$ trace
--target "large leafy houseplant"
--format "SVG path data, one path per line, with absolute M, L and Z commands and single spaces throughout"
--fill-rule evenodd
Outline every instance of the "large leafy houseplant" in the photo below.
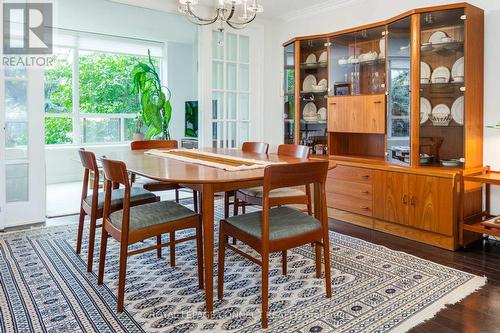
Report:
M 161 80 L 151 56 L 150 50 L 148 50 L 148 63 L 139 62 L 134 68 L 131 74 L 134 86 L 134 92 L 139 97 L 142 110 L 142 118 L 145 124 L 149 129 L 146 138 L 148 140 L 161 135 L 162 139 L 166 140 L 170 139 L 169 126 L 172 114 L 172 107 L 170 102 L 171 94 L 169 89 L 161 84 Z

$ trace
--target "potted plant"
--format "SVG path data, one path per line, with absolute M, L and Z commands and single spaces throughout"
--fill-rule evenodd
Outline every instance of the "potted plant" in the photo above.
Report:
M 142 117 L 142 113 L 138 113 L 135 119 L 135 131 L 133 135 L 133 141 L 141 141 L 145 139 L 145 135 L 142 131 L 144 124 L 143 118 Z
M 142 123 L 148 127 L 148 131 L 145 137 L 148 140 L 158 136 L 162 139 L 166 140 L 170 140 L 169 126 L 172 114 L 172 107 L 170 102 L 171 94 L 169 89 L 161 84 L 161 80 L 151 56 L 150 50 L 148 50 L 148 63 L 139 62 L 134 68 L 131 74 L 134 86 L 134 93 L 137 94 L 140 101 L 142 112 Z

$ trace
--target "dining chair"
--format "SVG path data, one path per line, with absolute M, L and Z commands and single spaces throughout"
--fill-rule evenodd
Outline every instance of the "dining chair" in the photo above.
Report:
M 321 277 L 321 248 L 323 248 L 324 256 L 326 293 L 327 297 L 331 298 L 331 287 L 327 208 L 326 207 L 326 191 L 325 186 L 328 169 L 329 161 L 317 161 L 313 162 L 266 166 L 264 171 L 263 202 L 263 207 L 262 211 L 233 216 L 220 221 L 219 230 L 218 269 L 218 299 L 223 300 L 225 249 L 229 249 L 262 267 L 262 327 L 267 329 L 269 262 L 269 253 L 282 252 L 282 265 L 283 275 L 287 274 L 287 250 L 314 242 L 316 251 L 316 279 Z M 283 198 L 272 197 L 272 191 L 288 187 L 299 186 L 313 184 L 319 185 L 320 206 L 319 216 L 312 216 L 301 211 L 288 207 L 275 207 L 283 204 Z M 260 260 L 228 243 L 228 237 L 236 238 L 244 243 L 260 254 Z
M 269 144 L 261 142 L 243 142 L 241 150 L 247 153 L 264 154 L 268 154 Z M 230 197 L 235 195 L 235 191 L 229 191 L 225 192 L 224 199 L 224 218 L 230 217 L 229 216 L 230 205 L 235 203 L 230 201 Z M 245 206 L 242 207 L 245 209 Z
M 161 248 L 170 246 L 170 252 L 171 266 L 175 258 L 175 244 L 196 239 L 199 289 L 203 289 L 203 259 L 201 219 L 199 214 L 173 201 L 163 201 L 132 207 L 130 201 L 132 187 L 127 175 L 127 169 L 124 162 L 102 158 L 102 165 L 104 170 L 106 186 L 104 207 L 98 279 L 98 285 L 102 285 L 104 274 L 108 233 L 120 243 L 117 311 L 122 313 L 124 306 L 125 282 L 127 260 L 129 256 L 153 250 L 157 250 L 157 257 L 161 259 Z M 109 188 L 113 182 L 124 186 L 123 209 L 111 213 L 112 197 Z M 187 229 L 195 229 L 196 235 L 179 239 L 171 239 L 166 243 L 162 243 L 161 235 Z M 156 236 L 156 245 L 147 246 L 142 248 L 129 251 L 129 246 Z
M 131 141 L 131 150 L 159 149 L 178 149 L 178 142 L 175 140 L 143 140 L 141 141 Z M 182 187 L 174 183 L 162 182 L 154 180 L 145 180 L 147 181 L 143 184 L 143 188 L 152 192 L 166 191 L 175 190 L 175 201 L 179 204 L 180 196 L 179 191 Z M 193 190 L 193 203 L 195 212 L 198 212 L 198 192 Z M 132 177 L 132 182 L 135 182 L 135 173 Z
M 83 184 L 80 207 L 79 224 L 78 226 L 76 252 L 79 256 L 81 252 L 85 216 L 90 216 L 90 225 L 88 245 L 88 252 L 87 271 L 92 272 L 96 228 L 102 227 L 97 224 L 97 220 L 103 218 L 104 198 L 104 193 L 99 193 L 99 181 L 100 177 L 98 164 L 94 153 L 81 148 L 78 152 L 84 171 Z M 158 197 L 149 191 L 139 188 L 134 188 L 130 194 L 130 201 L 132 206 L 160 201 Z M 112 184 L 112 199 L 110 207 L 110 211 L 115 211 L 122 208 L 122 203 L 125 193 L 124 189 L 121 189 L 116 186 L 118 184 Z M 92 175 L 92 194 L 88 195 L 89 183 Z

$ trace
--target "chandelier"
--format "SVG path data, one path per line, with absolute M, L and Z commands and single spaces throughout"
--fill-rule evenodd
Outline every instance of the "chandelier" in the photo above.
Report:
M 257 14 L 264 11 L 263 6 L 259 4 L 257 0 L 218 0 L 218 4 L 215 9 L 215 14 L 210 18 L 203 18 L 195 13 L 195 7 L 198 3 L 198 0 L 179 0 L 179 12 L 184 15 L 193 23 L 199 25 L 205 25 L 218 24 L 218 29 L 221 33 L 225 28 L 225 24 L 234 29 L 243 29 L 256 18 Z

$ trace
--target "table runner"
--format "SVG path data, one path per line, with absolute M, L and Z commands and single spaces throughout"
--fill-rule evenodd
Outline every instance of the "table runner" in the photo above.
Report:
M 269 165 L 276 164 L 283 164 L 283 162 L 268 162 L 257 160 L 231 156 L 229 155 L 218 154 L 196 150 L 179 149 L 165 150 L 152 149 L 145 152 L 145 154 L 178 160 L 180 161 L 194 163 L 206 166 L 214 167 L 228 171 L 239 171 L 263 168 Z

